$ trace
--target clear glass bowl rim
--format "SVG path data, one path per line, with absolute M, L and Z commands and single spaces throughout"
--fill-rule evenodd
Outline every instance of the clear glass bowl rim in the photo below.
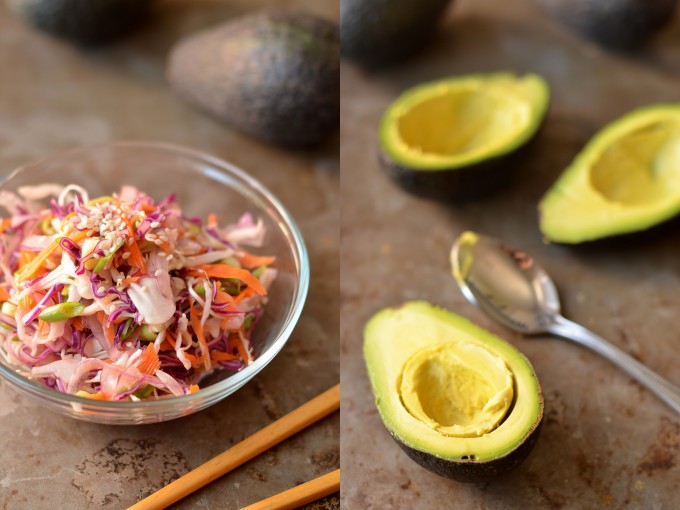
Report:
M 285 227 L 291 235 L 293 252 L 300 271 L 296 295 L 283 327 L 278 332 L 270 347 L 249 365 L 226 379 L 187 395 L 138 402 L 93 400 L 88 398 L 59 392 L 24 377 L 0 363 L 0 375 L 29 393 L 66 404 L 74 404 L 109 412 L 156 410 L 160 411 L 169 406 L 175 408 L 185 403 L 189 408 L 200 398 L 213 402 L 220 400 L 220 395 L 232 387 L 240 388 L 246 381 L 264 368 L 282 349 L 292 332 L 302 312 L 309 288 L 310 272 L 308 253 L 300 230 L 292 216 L 279 200 L 260 182 L 232 163 L 195 149 L 168 142 L 120 140 L 82 146 L 55 153 L 45 157 L 20 166 L 0 180 L 1 189 L 16 176 L 48 161 L 77 155 L 79 153 L 101 149 L 122 148 L 153 149 L 175 154 L 203 162 L 222 174 L 232 174 L 245 184 L 244 188 L 257 194 L 283 218 Z M 209 180 L 215 178 L 204 174 Z

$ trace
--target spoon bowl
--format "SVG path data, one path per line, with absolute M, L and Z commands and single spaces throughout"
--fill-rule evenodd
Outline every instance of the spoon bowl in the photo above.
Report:
M 468 231 L 461 234 L 452 247 L 450 256 L 453 275 L 466 299 L 479 307 L 493 319 L 507 327 L 524 334 L 550 333 L 572 341 L 592 350 L 609 360 L 651 391 L 680 414 L 680 389 L 612 344 L 580 325 L 568 320 L 561 315 L 559 298 L 554 284 L 546 272 L 525 252 L 518 250 L 499 240 Z
M 451 261 L 454 277 L 466 298 L 498 322 L 510 328 L 525 334 L 545 333 L 560 313 L 560 301 L 555 286 L 545 271 L 527 254 L 496 239 L 471 232 L 464 232 L 451 249 Z

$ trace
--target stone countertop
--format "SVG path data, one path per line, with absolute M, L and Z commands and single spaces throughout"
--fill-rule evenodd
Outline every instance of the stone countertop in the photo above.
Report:
M 345 61 L 342 68 L 341 147 L 342 198 L 341 303 L 342 425 L 341 429 L 342 507 L 349 509 L 419 509 L 606 508 L 677 509 L 680 483 L 680 418 L 659 400 L 605 360 L 572 344 L 545 336 L 526 339 L 495 324 L 462 297 L 450 275 L 448 256 L 452 243 L 463 230 L 471 229 L 504 239 L 534 256 L 556 280 L 566 316 L 592 329 L 672 381 L 680 385 L 680 351 L 677 296 L 680 285 L 680 240 L 677 220 L 648 234 L 585 246 L 545 245 L 538 230 L 536 203 L 587 140 L 603 125 L 639 105 L 680 100 L 680 19 L 664 30 L 644 50 L 629 56 L 613 54 L 584 41 L 553 22 L 529 1 L 462 0 L 454 2 L 432 44 L 415 58 L 388 69 L 370 72 Z M 413 463 L 393 442 L 376 412 L 361 352 L 363 325 L 379 309 L 420 298 L 456 311 L 511 342 L 531 360 L 540 379 L 545 399 L 545 422 L 535 450 L 522 466 L 509 475 L 483 485 L 467 485 L 441 478 Z M 377 127 L 382 112 L 401 91 L 417 83 L 445 76 L 499 70 L 540 73 L 549 81 L 552 91 L 551 107 L 538 138 L 521 160 L 518 179 L 501 191 L 480 200 L 445 204 L 413 197 L 391 183 L 378 165 Z
M 337 138 L 312 150 L 289 151 L 243 136 L 176 98 L 164 80 L 164 58 L 171 44 L 183 35 L 262 6 L 283 4 L 274 0 L 234 0 L 218 2 L 207 0 L 165 0 L 156 3 L 149 23 L 121 41 L 97 50 L 81 50 L 32 30 L 13 17 L 0 1 L 0 130 L 0 173 L 7 173 L 16 166 L 66 148 L 115 139 L 154 139 L 187 145 L 228 160 L 249 172 L 278 196 L 300 225 L 310 254 L 311 288 L 303 314 L 284 350 L 256 378 L 231 397 L 195 415 L 161 424 L 129 427 L 88 424 L 51 413 L 0 383 L 0 430 L 5 438 L 0 453 L 0 507 L 4 509 L 72 508 L 124 508 L 209 459 L 335 384 L 339 380 L 338 343 L 339 319 L 339 171 Z M 339 467 L 339 414 L 334 414 L 179 502 L 173 508 L 238 508 L 289 488 Z M 337 21 L 340 12 L 334 2 L 286 1 L 284 7 L 301 8 Z M 339 508 L 339 496 L 333 495 L 312 506 L 318 508 Z

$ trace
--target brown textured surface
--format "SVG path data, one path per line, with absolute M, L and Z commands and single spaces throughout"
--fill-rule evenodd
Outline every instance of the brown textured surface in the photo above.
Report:
M 17 165 L 71 146 L 113 139 L 155 139 L 188 145 L 225 158 L 247 170 L 276 194 L 296 218 L 306 240 L 312 267 L 310 294 L 304 312 L 286 347 L 260 375 L 230 398 L 196 415 L 157 425 L 120 427 L 87 424 L 53 414 L 21 398 L 0 382 L 0 430 L 5 438 L 0 453 L 0 509 L 122 508 L 205 461 L 336 383 L 339 377 L 338 354 L 338 235 L 339 215 L 337 139 L 312 151 L 287 151 L 260 142 L 229 129 L 176 98 L 163 78 L 165 52 L 178 37 L 265 5 L 300 7 L 338 22 L 338 9 L 331 2 L 246 0 L 161 0 L 155 7 L 151 23 L 123 41 L 96 51 L 82 51 L 35 32 L 17 21 L 0 1 L 0 136 L 0 172 L 6 173 Z M 336 413 L 172 507 L 235 509 L 321 475 L 338 467 L 339 417 Z M 337 494 L 314 508 L 338 508 Z
M 680 277 L 678 221 L 657 233 L 603 244 L 570 248 L 543 244 L 537 227 L 536 204 L 543 193 L 592 134 L 607 122 L 638 106 L 658 102 L 680 101 L 680 17 L 644 50 L 630 57 L 611 54 L 581 40 L 543 15 L 530 1 L 461 0 L 453 4 L 433 44 L 416 58 L 385 71 L 369 73 L 351 64 L 343 63 L 341 125 L 342 219 L 341 348 L 343 409 L 341 447 L 343 476 L 342 507 L 349 509 L 425 509 L 449 507 L 463 510 L 619 508 L 644 509 L 677 509 L 680 484 L 678 417 L 652 395 L 599 357 L 564 341 L 545 337 L 527 340 L 493 323 L 462 297 L 449 274 L 448 255 L 452 242 L 466 228 L 505 239 L 530 253 L 552 274 L 560 291 L 566 315 L 594 330 L 680 385 L 680 350 L 677 300 Z M 527 355 L 537 372 L 545 397 L 545 421 L 535 448 L 527 461 L 511 474 L 484 485 L 461 484 L 433 475 L 410 460 L 393 442 L 375 411 L 361 353 L 363 323 L 377 310 L 413 299 L 426 299 L 456 311 L 505 338 Z M 377 127 L 382 111 L 402 90 L 417 83 L 447 75 L 498 70 L 533 71 L 543 74 L 552 87 L 552 104 L 546 122 L 531 150 L 517 163 L 520 177 L 503 190 L 481 200 L 449 205 L 412 197 L 393 184 L 378 166 Z

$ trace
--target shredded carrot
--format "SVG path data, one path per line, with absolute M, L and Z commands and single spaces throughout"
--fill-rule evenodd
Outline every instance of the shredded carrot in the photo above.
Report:
M 218 351 L 211 353 L 211 358 L 215 361 L 225 361 L 240 360 L 239 356 L 238 356 L 224 352 Z
M 160 343 L 159 350 L 161 351 L 176 350 L 176 340 L 172 335 L 169 330 L 166 329 L 165 334 L 164 340 Z
M 192 393 L 194 393 L 200 390 L 199 386 L 196 384 L 191 384 L 189 388 L 189 392 Z
M 20 299 L 19 302 L 19 306 L 23 311 L 27 311 L 31 310 L 37 305 L 37 301 L 35 299 L 32 294 L 27 294 L 27 295 Z
M 275 257 L 265 256 L 257 256 L 249 253 L 245 253 L 237 258 L 240 264 L 243 268 L 250 269 L 254 269 L 258 267 L 271 265 L 275 261 Z
M 159 246 L 163 251 L 167 253 L 171 253 L 172 251 L 171 247 L 170 246 L 167 242 L 162 242 Z
M 5 288 L 5 287 L 0 286 L 0 302 L 8 301 L 7 300 L 11 297 L 10 296 L 8 292 Z
M 203 326 L 201 325 L 199 315 L 197 310 L 191 302 L 190 307 L 190 313 L 191 317 L 190 319 L 192 327 L 200 345 L 202 354 L 201 358 L 207 371 L 211 369 L 208 346 L 204 335 Z
M 88 398 L 94 400 L 108 400 L 110 399 L 101 392 L 96 393 L 89 394 L 84 398 Z
M 33 276 L 41 267 L 47 259 L 59 246 L 62 237 L 57 237 L 46 247 L 28 264 L 21 269 L 18 276 L 18 281 L 23 281 Z
M 239 341 L 236 342 L 236 346 L 239 353 L 245 364 L 248 365 L 250 364 L 250 355 L 247 350 L 244 344 L 244 339 L 242 334 L 239 334 Z
M 11 224 L 11 219 L 3 219 L 0 223 L 0 233 L 4 232 L 8 226 L 9 227 Z
M 38 333 L 41 337 L 49 331 L 49 326 L 47 322 L 41 319 L 38 319 Z
M 149 345 L 144 351 L 140 357 L 140 361 L 136 368 L 142 373 L 148 375 L 154 375 L 157 370 L 161 368 L 161 363 L 153 345 Z
M 207 220 L 207 224 L 209 228 L 213 228 L 217 227 L 217 218 L 215 213 L 212 213 L 208 215 Z
M 134 277 L 129 277 L 122 280 L 122 285 L 126 285 L 137 282 L 141 277 L 139 276 L 132 276 Z
M 83 331 L 84 327 L 84 326 L 82 322 L 82 318 L 79 316 L 75 316 L 70 319 L 70 321 L 75 328 L 75 329 L 79 331 Z
M 201 276 L 205 275 L 209 277 L 220 278 L 232 278 L 237 279 L 245 283 L 256 291 L 259 295 L 266 295 L 267 291 L 260 281 L 247 270 L 238 268 L 227 264 L 201 264 L 194 270 L 187 272 L 191 276 Z
M 102 324 L 107 341 L 112 345 L 114 343 L 115 337 L 114 325 L 108 321 L 108 317 L 106 315 L 103 311 L 98 311 L 97 315 L 99 322 Z
M 127 250 L 131 253 L 129 260 L 133 266 L 137 267 L 143 272 L 141 273 L 146 273 L 146 268 L 143 256 L 135 239 L 135 234 L 134 229 L 132 225 L 128 219 L 123 215 L 122 217 L 127 226 L 129 235 L 129 239 L 132 239 L 132 243 L 127 246 Z
M 203 363 L 202 361 L 202 357 L 198 357 L 186 352 L 185 351 L 184 355 L 191 364 L 194 367 L 198 367 Z
M 77 243 L 83 239 L 87 237 L 91 237 L 94 233 L 95 231 L 92 229 L 90 229 L 86 231 L 81 231 L 71 237 L 68 237 L 75 243 Z
M 245 289 L 237 296 L 234 299 L 236 303 L 240 303 L 245 299 L 254 295 L 255 293 L 254 289 L 253 289 L 249 287 Z

